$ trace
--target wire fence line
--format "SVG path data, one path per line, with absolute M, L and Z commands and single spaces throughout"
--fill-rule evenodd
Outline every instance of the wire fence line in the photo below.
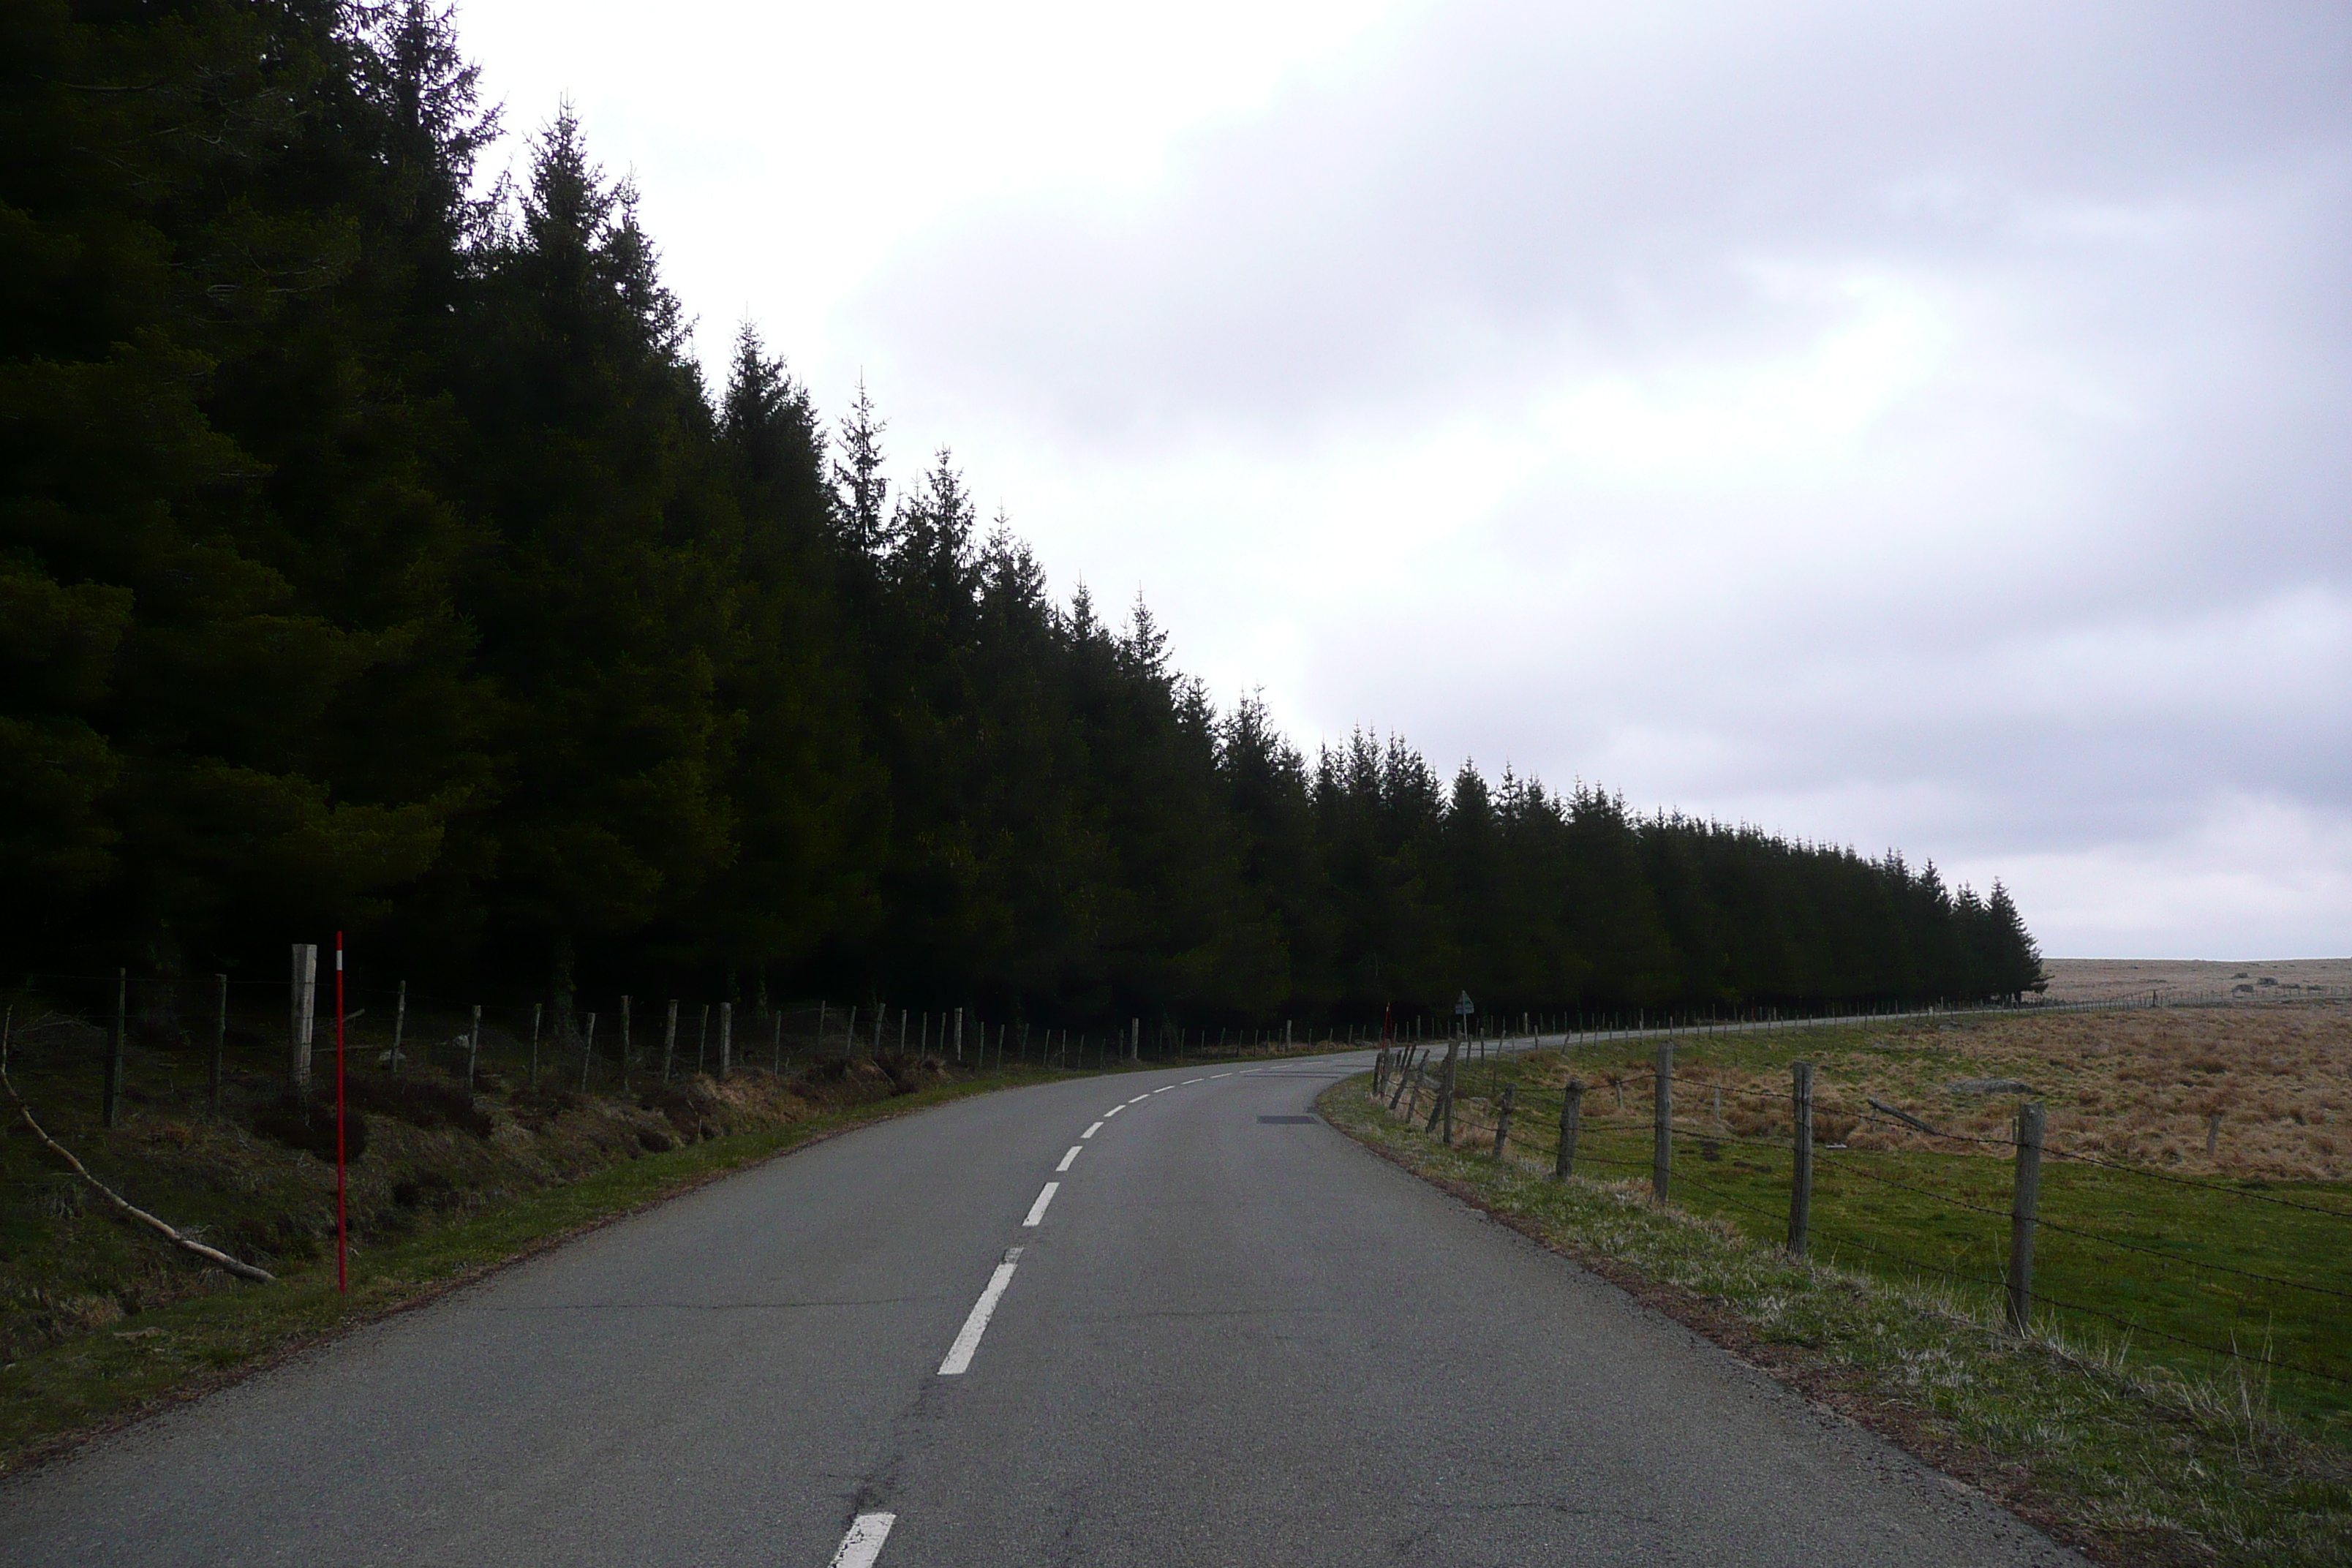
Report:
M 1921 1162 L 1965 1157 L 1933 1150 L 1850 1150 L 1807 1138 L 1805 1157 L 1796 1159 L 1798 1129 L 1811 1132 L 1810 1066 L 1795 1063 L 1788 1092 L 1752 1089 L 1752 1101 L 1789 1111 L 1790 1136 L 1768 1139 L 1730 1131 L 1722 1125 L 1702 1126 L 1677 1106 L 1677 1088 L 1717 1091 L 1731 1086 L 1674 1067 L 1674 1044 L 1688 1035 L 1662 1030 L 1650 1037 L 1658 1048 L 1646 1074 L 1629 1063 L 1607 1074 L 1617 1119 L 1585 1123 L 1581 1101 L 1603 1083 L 1587 1084 L 1575 1073 L 1574 1039 L 1559 1042 L 1571 1076 L 1559 1089 L 1501 1079 L 1502 1059 L 1552 1045 L 1531 1037 L 1486 1048 L 1461 1037 L 1444 1048 L 1395 1046 L 1380 1053 L 1373 1073 L 1373 1093 L 1392 1110 L 1451 1144 L 1483 1144 L 1500 1160 L 1509 1141 L 1532 1152 L 1550 1145 L 1558 1175 L 1589 1164 L 1620 1172 L 1651 1171 L 1653 1198 L 1664 1203 L 1675 1183 L 1697 1189 L 1704 1201 L 1789 1226 L 1786 1246 L 1801 1256 L 1811 1240 L 1860 1250 L 1912 1270 L 2006 1293 L 2011 1327 L 2024 1332 L 2036 1308 L 2079 1315 L 2189 1351 L 2340 1387 L 2352 1387 L 2352 1364 L 2332 1364 L 2200 1338 L 2040 1287 L 2034 1279 L 2033 1239 L 2043 1231 L 2110 1255 L 2162 1262 L 2168 1279 L 2204 1276 L 2332 1300 L 2352 1300 L 2352 1289 L 2201 1258 L 2047 1217 L 2040 1212 L 2039 1169 L 2042 1156 L 2069 1157 L 2047 1146 L 2039 1103 L 2020 1103 L 2016 1129 L 2007 1137 L 1939 1133 L 1905 1113 L 1881 1119 L 1932 1142 L 1937 1137 L 2004 1152 L 2017 1164 L 2007 1209 L 1916 1175 Z M 2004 1276 L 1951 1268 L 1853 1233 L 1849 1224 L 1823 1226 L 1811 1197 L 1848 1176 L 2011 1225 Z M 1790 1207 L 1785 1215 L 1729 1185 L 1708 1168 L 1725 1147 L 1789 1157 Z M 2078 1162 L 2125 1175 L 2148 1175 L 2210 1199 L 2272 1205 L 2333 1221 L 2352 1221 L 2352 1212 L 2185 1178 L 2089 1156 Z M 1616 1147 L 1646 1131 L 1654 1143 L 1649 1162 L 1618 1158 L 1579 1143 L 1580 1137 L 1605 1137 Z M 1625 1106 L 1623 1090 L 1645 1079 L 1650 1104 Z M 1695 1145 L 1702 1157 L 1696 1170 L 1673 1156 Z M 1486 1095 L 1466 1092 L 1486 1068 Z
M 314 1092 L 313 1059 L 332 1060 L 340 1025 L 345 1069 L 450 1079 L 463 1092 L 643 1092 L 686 1079 L 852 1069 L 892 1078 L 937 1068 L 1096 1070 L 1131 1061 L 1266 1057 L 1307 1047 L 1309 1035 L 1294 1025 L 1246 1027 L 1131 1017 L 1121 1026 L 1079 1028 L 1021 1017 L 984 1017 L 975 1010 L 778 998 L 756 994 L 747 1002 L 576 993 L 499 1005 L 394 982 L 359 984 L 346 973 L 338 1011 L 331 956 L 297 943 L 289 978 L 34 974 L 0 1000 L 0 1064 L 86 1077 L 93 1060 L 100 1065 L 100 1121 L 120 1125 L 127 1103 L 168 1091 L 184 1095 L 189 1065 L 203 1062 L 210 1107 L 220 1111 L 229 1097 L 306 1100 Z M 1370 1031 L 1359 1025 L 1337 1032 L 1349 1045 Z

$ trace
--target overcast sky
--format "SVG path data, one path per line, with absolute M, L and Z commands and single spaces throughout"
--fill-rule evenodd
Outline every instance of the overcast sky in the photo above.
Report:
M 2327 4 L 1597 5 L 1194 0 L 1181 6 L 467 0 L 459 26 L 513 132 L 534 130 L 568 94 L 606 167 L 638 180 L 646 217 L 714 365 L 747 316 L 835 413 L 862 372 L 884 412 L 901 478 L 948 443 L 987 510 L 1001 503 L 1056 576 L 1120 607 L 1139 589 L 1223 704 L 1254 689 L 1307 750 L 1358 725 L 1404 733 L 1447 773 L 1463 758 L 1874 852 L 1891 845 L 1981 887 L 2004 879 L 2053 956 L 2284 957 L 2352 952 L 2352 5 Z

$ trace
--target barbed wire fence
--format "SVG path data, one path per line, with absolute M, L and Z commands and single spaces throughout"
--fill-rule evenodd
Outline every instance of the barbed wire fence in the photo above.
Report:
M 421 1076 L 472 1092 L 539 1094 L 644 1093 L 693 1079 L 847 1072 L 908 1079 L 910 1064 L 932 1063 L 957 1070 L 1097 1070 L 1150 1060 L 1238 1059 L 1364 1040 L 1371 1031 L 1359 1024 L 1314 1034 L 1293 1022 L 1244 1026 L 1138 1017 L 1083 1028 L 1024 1016 L 985 1016 L 980 1009 L 772 998 L 760 985 L 749 998 L 636 997 L 583 988 L 572 994 L 498 1000 L 434 992 L 397 978 L 385 983 L 356 971 L 344 974 L 343 1044 L 347 1068 L 394 1078 Z M 315 1066 L 336 1048 L 331 957 L 312 944 L 293 944 L 289 976 L 31 973 L 0 1000 L 0 1050 L 46 1092 L 99 1068 L 95 1121 L 120 1126 L 127 1107 L 167 1092 L 185 1103 L 189 1068 L 201 1063 L 201 1100 L 211 1110 L 282 1096 L 305 1102 L 322 1081 Z
M 1697 1205 L 1741 1211 L 1794 1256 L 1852 1249 L 1892 1268 L 1997 1296 L 2007 1328 L 2021 1334 L 2036 1328 L 2038 1311 L 2095 1322 L 2125 1344 L 2147 1338 L 2213 1360 L 2352 1390 L 2352 1363 L 2282 1354 L 2273 1345 L 2276 1311 L 2263 1322 L 2260 1348 L 2198 1337 L 2046 1289 L 2036 1280 L 2035 1241 L 2047 1233 L 2175 1281 L 2184 1275 L 2222 1281 L 2230 1291 L 2291 1295 L 2313 1310 L 2343 1315 L 2352 1288 L 2189 1256 L 2042 1213 L 2043 1161 L 2090 1167 L 2224 1205 L 2259 1205 L 2313 1216 L 2330 1231 L 2323 1257 L 2341 1257 L 2352 1236 L 2352 1198 L 2341 1206 L 2137 1166 L 2052 1142 L 2041 1102 L 2020 1098 L 2008 1136 L 1943 1131 L 1870 1094 L 1861 1117 L 1902 1135 L 1993 1152 L 2011 1163 L 2009 1204 L 2003 1208 L 1940 1179 L 1936 1150 L 1861 1149 L 1822 1140 L 1812 1120 L 1821 1094 L 1811 1062 L 1790 1062 L 1789 1089 L 1777 1092 L 1675 1067 L 1680 1042 L 1721 1029 L 1664 1029 L 1558 1036 L 1469 1037 L 1384 1048 L 1375 1061 L 1371 1089 L 1376 1101 L 1416 1129 L 1454 1147 L 1524 1165 L 1528 1155 L 1559 1179 L 1597 1170 L 1621 1184 L 1648 1174 L 1648 1197 L 1661 1205 L 1695 1188 Z M 1825 1224 L 1813 1199 L 1851 1179 L 2006 1225 L 2005 1267 L 1997 1271 L 1928 1259 L 1844 1224 Z M 1715 1173 L 1726 1148 L 1771 1156 L 1786 1172 L 1786 1208 L 1767 1205 Z M 1540 1049 L 1559 1049 L 1570 1078 L 1558 1089 L 1502 1076 L 1507 1058 Z M 1644 1072 L 1629 1064 L 1576 1060 L 1576 1047 L 1643 1037 L 1654 1050 Z M 1726 1092 L 1775 1113 L 1770 1137 L 1730 1131 L 1722 1110 Z M 1624 1157 L 1646 1109 L 1650 1147 L 1647 1159 Z M 1707 1110 L 1693 1115 L 1677 1089 L 1700 1094 Z M 1588 1121 L 1585 1100 L 1599 1093 L 1611 1102 Z

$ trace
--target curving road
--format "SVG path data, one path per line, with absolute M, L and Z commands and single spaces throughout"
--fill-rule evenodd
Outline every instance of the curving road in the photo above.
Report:
M 814 1568 L 1288 1564 L 1888 1564 L 1895 1568 L 2081 1563 L 2007 1514 L 1797 1397 L 1608 1286 L 1393 1168 L 1311 1119 L 1313 1096 L 1364 1057 L 1212 1071 L 1197 1068 L 1073 1082 L 971 1099 L 819 1144 L 614 1226 L 0 1487 L 0 1563 L 14 1564 L 528 1564 Z

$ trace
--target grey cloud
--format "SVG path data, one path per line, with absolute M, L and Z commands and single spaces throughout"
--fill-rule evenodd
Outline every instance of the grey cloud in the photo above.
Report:
M 1811 310 L 1758 301 L 1738 268 L 1757 252 L 1940 266 L 2032 266 L 2035 249 L 2099 261 L 2097 235 L 2021 237 L 2043 215 L 2168 203 L 2204 207 L 2313 163 L 2339 176 L 2352 99 L 2345 90 L 2352 15 L 2336 6 L 1858 5 L 1774 10 L 1744 5 L 1590 8 L 1450 5 L 1426 18 L 1368 71 L 1299 86 L 1266 115 L 1201 137 L 1181 150 L 1165 187 L 1139 202 L 1041 201 L 972 215 L 903 258 L 856 309 L 871 335 L 978 398 L 1027 400 L 1055 424 L 1108 440 L 1225 426 L 1256 435 L 1511 397 L 1568 359 L 1672 358 L 1679 350 L 1800 340 L 1821 324 Z M 2130 335 L 2146 324 L 2127 284 L 2118 296 L 2088 298 L 2070 331 Z
M 1547 392 L 1596 374 L 1643 378 L 1803 352 L 1852 311 L 1836 295 L 1759 287 L 1759 267 L 1885 274 L 1948 310 L 1953 337 L 1928 385 L 1894 400 L 1839 471 L 1731 495 L 1602 480 L 1565 459 L 1533 474 L 1456 545 L 1468 637 L 1310 636 L 1296 708 L 1402 728 L 1443 763 L 1466 754 L 1823 837 L 1979 860 L 2187 842 L 2226 800 L 2278 799 L 2341 825 L 2352 804 L 2352 9 L 2337 5 L 1874 5 L 1436 7 L 1370 58 L 1296 84 L 1265 113 L 1194 136 L 1154 189 L 1113 202 L 1075 196 L 975 210 L 902 254 L 852 308 L 855 331 L 950 420 L 957 404 L 1036 447 L 1153 471 L 1209 449 L 1280 468 L 1466 418 L 1507 426 Z

